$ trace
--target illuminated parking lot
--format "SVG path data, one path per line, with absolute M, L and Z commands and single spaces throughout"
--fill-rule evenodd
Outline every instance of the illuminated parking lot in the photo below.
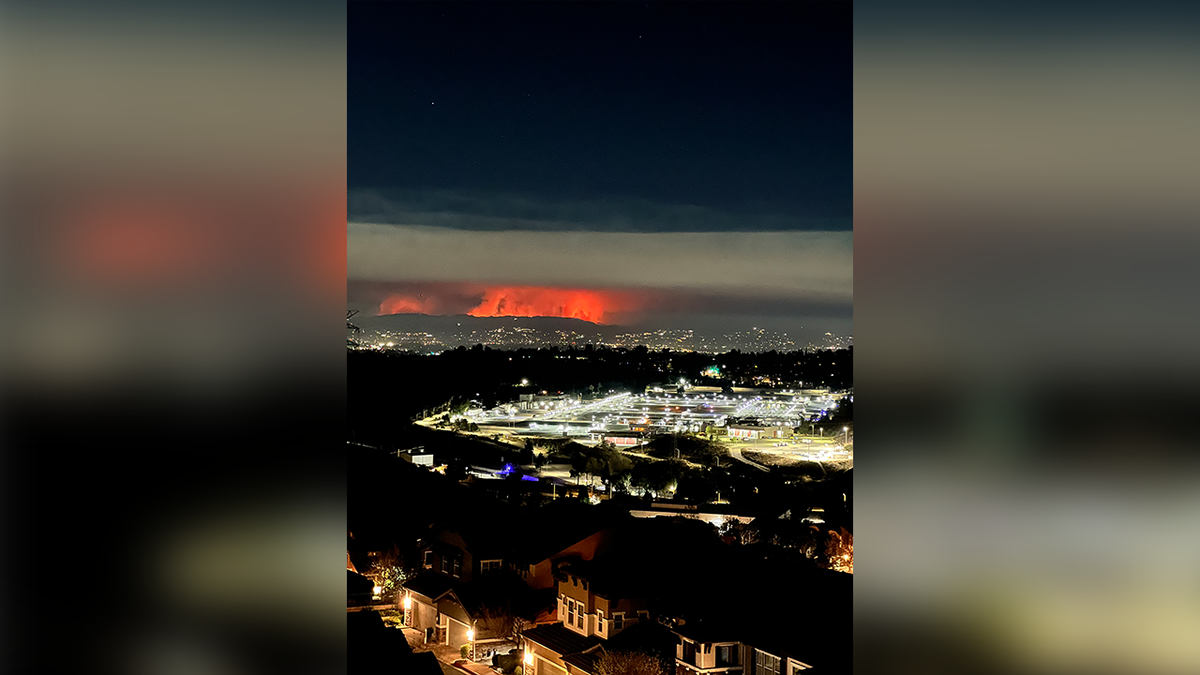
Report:
M 755 395 L 620 393 L 590 400 L 565 396 L 548 396 L 507 403 L 490 410 L 471 410 L 467 416 L 482 427 L 499 427 L 522 434 L 555 436 L 592 437 L 624 433 L 661 433 L 700 432 L 709 427 L 720 428 L 735 424 L 794 428 L 826 418 L 838 403 L 833 395 Z

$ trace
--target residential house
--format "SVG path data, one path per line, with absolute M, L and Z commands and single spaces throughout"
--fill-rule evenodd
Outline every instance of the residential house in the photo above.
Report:
M 676 637 L 675 669 L 676 675 L 692 675 L 698 673 L 727 673 L 731 675 L 744 673 L 743 666 L 745 662 L 744 647 L 734 636 L 740 634 L 727 621 L 715 627 L 713 622 L 698 622 L 692 621 L 675 627 L 673 631 Z
M 513 611 L 510 589 L 486 587 L 482 582 L 463 586 L 443 595 L 438 601 L 439 619 L 444 627 L 445 643 L 452 646 L 468 644 L 473 651 L 472 660 L 489 661 L 493 653 L 506 652 L 517 645 L 511 640 L 519 618 Z
M 626 557 L 608 555 L 589 561 L 576 560 L 562 564 L 556 574 L 558 596 L 556 602 L 558 623 L 527 629 L 520 638 L 527 653 L 525 675 L 591 674 L 591 667 L 604 645 L 635 625 L 651 623 L 649 601 L 651 589 L 635 568 L 628 567 Z
M 676 675 L 804 675 L 839 671 L 826 669 L 815 670 L 811 655 L 799 656 L 794 647 L 787 647 L 777 638 L 763 636 L 752 630 L 728 621 L 715 625 L 710 622 L 690 622 L 672 629 L 677 639 L 675 658 Z
M 598 663 L 607 652 L 639 652 L 656 657 L 666 666 L 671 663 L 675 638 L 668 628 L 654 621 L 648 621 L 631 625 L 610 639 L 602 639 L 595 635 L 586 637 L 559 624 L 538 627 L 527 631 L 523 638 L 525 649 L 525 675 L 594 675 Z
M 522 637 L 523 649 L 525 654 L 524 675 L 568 675 L 579 672 L 577 665 L 574 670 L 564 659 L 575 655 L 591 653 L 600 647 L 602 641 L 599 637 L 582 635 L 576 631 L 568 629 L 560 623 L 538 626 L 525 631 Z
M 556 586 L 554 572 L 559 562 L 573 560 L 592 560 L 595 556 L 608 550 L 612 544 L 614 532 L 613 528 L 603 528 L 588 534 L 568 543 L 553 533 L 537 534 L 538 540 L 531 539 L 520 551 L 512 556 L 510 568 L 533 589 L 550 589 Z
M 418 546 L 422 569 L 436 571 L 467 583 L 480 576 L 505 569 L 506 535 L 503 529 L 495 525 L 494 520 L 481 516 L 479 523 L 444 524 L 434 527 L 431 535 L 421 540 Z
M 436 572 L 424 572 L 403 583 L 404 589 L 401 602 L 404 612 L 404 625 L 422 631 L 425 643 L 438 643 L 447 644 L 445 625 L 440 616 L 439 601 L 460 585 L 451 578 Z
M 627 627 L 649 619 L 649 597 L 652 591 L 645 583 L 638 583 L 629 569 L 616 570 L 604 565 L 581 562 L 566 563 L 559 571 L 557 607 L 559 620 L 565 627 L 582 635 L 594 635 L 606 639 L 612 638 Z
M 424 642 L 456 646 L 470 643 L 475 649 L 475 658 L 482 660 L 488 658 L 491 652 L 506 651 L 516 644 L 511 640 L 514 633 L 535 622 L 541 603 L 536 596 L 541 595 L 510 574 L 497 574 L 467 583 L 434 571 L 425 571 L 405 583 L 401 603 L 404 609 L 404 625 L 423 631 Z

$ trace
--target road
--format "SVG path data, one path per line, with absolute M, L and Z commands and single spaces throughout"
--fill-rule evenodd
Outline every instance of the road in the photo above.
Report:
M 800 441 L 782 441 L 775 439 L 746 439 L 730 442 L 727 446 L 732 457 L 762 469 L 762 464 L 756 463 L 742 455 L 743 450 L 765 454 L 778 455 L 791 459 L 823 463 L 853 461 L 853 451 L 827 439 L 819 440 L 813 438 L 811 444 Z
M 749 465 L 753 467 L 766 472 L 770 471 L 769 467 L 759 464 L 748 459 L 743 456 L 740 448 L 731 446 L 729 449 L 729 455 L 733 458 Z

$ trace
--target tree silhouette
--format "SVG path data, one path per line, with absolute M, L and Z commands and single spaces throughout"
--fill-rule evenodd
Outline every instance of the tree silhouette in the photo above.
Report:
M 667 675 L 667 672 L 659 658 L 653 655 L 641 652 L 611 652 L 605 651 L 596 662 L 595 675 Z

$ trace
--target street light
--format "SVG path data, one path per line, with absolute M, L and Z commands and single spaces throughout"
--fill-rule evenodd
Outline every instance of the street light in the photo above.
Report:
M 843 445 L 849 444 L 848 443 L 848 426 L 844 426 L 843 428 L 844 436 L 844 440 Z

